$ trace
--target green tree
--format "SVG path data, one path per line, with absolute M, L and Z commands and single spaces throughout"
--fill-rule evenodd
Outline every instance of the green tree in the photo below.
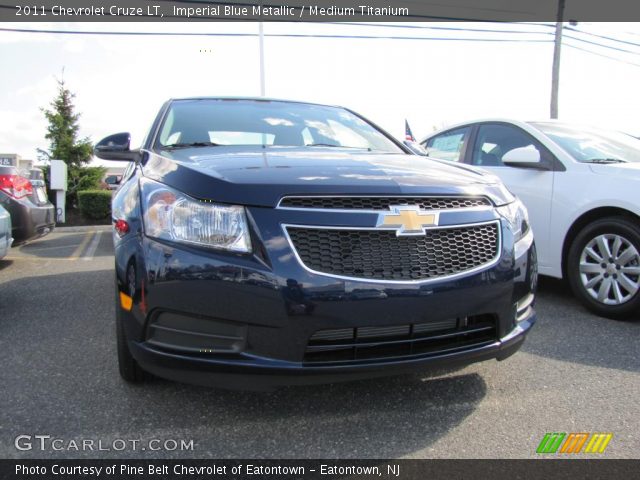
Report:
M 75 194 L 80 191 L 89 190 L 96 190 L 101 188 L 101 183 L 106 173 L 106 168 L 101 166 L 94 166 L 90 167 L 70 167 L 68 171 L 68 193 L 72 192 Z
M 50 143 L 48 154 L 50 158 L 64 160 L 69 167 L 80 167 L 91 161 L 93 146 L 89 138 L 78 139 L 79 126 L 78 122 L 80 114 L 75 112 L 75 107 L 73 103 L 74 94 L 66 86 L 64 80 L 60 79 L 58 83 L 58 91 L 57 95 L 50 105 L 50 109 L 42 109 L 48 123 L 46 138 Z
M 67 165 L 68 171 L 67 208 L 75 208 L 78 204 L 77 192 L 83 190 L 98 189 L 106 169 L 102 167 L 86 167 L 92 157 L 93 146 L 91 140 L 87 137 L 80 139 L 78 137 L 80 114 L 75 112 L 75 106 L 73 100 L 75 96 L 67 87 L 63 79 L 58 79 L 58 93 L 51 103 L 49 109 L 43 108 L 41 109 L 48 122 L 47 132 L 45 138 L 51 143 L 48 151 L 40 150 L 43 154 L 51 159 L 63 160 Z

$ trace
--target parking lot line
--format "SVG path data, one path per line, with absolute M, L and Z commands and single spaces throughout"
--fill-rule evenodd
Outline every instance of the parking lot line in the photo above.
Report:
M 85 254 L 81 259 L 85 261 L 92 260 L 101 238 L 102 232 L 103 231 L 96 231 L 98 232 L 94 232 L 93 240 L 91 242 Z
M 43 258 L 32 256 L 5 256 L 2 260 L 11 261 L 24 261 L 35 262 L 33 261 L 40 262 L 58 262 L 62 261 L 63 262 L 74 261 L 77 259 L 66 257 L 62 258 L 58 258 L 52 257 Z
M 62 249 L 68 249 L 70 245 L 56 245 L 54 246 L 47 246 L 43 247 L 31 248 L 29 249 L 29 253 L 34 252 L 44 251 Z
M 97 232 L 93 231 L 88 231 L 83 239 L 83 240 L 80 244 L 68 258 L 70 260 L 77 260 L 80 256 L 91 239 L 95 234 Z

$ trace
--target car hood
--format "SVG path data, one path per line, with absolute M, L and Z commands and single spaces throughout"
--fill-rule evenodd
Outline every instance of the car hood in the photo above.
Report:
M 627 163 L 594 164 L 589 164 L 590 170 L 596 174 L 614 176 L 620 177 L 622 179 L 640 180 L 640 162 L 629 162 Z
M 227 203 L 274 207 L 284 195 L 350 194 L 377 194 L 394 195 L 399 194 L 488 195 L 496 204 L 509 203 L 510 195 L 496 177 L 485 172 L 456 164 L 450 164 L 415 155 L 401 154 L 383 154 L 335 148 L 258 147 L 252 150 L 229 147 L 211 147 L 182 149 L 150 154 L 142 169 L 145 176 L 173 187 L 193 197 Z

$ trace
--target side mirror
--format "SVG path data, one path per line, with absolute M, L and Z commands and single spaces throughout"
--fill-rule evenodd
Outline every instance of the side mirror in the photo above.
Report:
M 94 148 L 94 153 L 97 157 L 105 160 L 122 161 L 138 161 L 140 157 L 140 152 L 137 150 L 130 150 L 130 133 L 118 133 L 106 137 L 96 144 Z
M 418 143 L 413 141 L 407 140 L 406 140 L 402 143 L 411 150 L 411 152 L 417 155 L 426 156 L 428 155 L 426 150 Z
M 533 168 L 542 168 L 540 152 L 533 146 L 527 146 L 513 149 L 504 154 L 501 161 L 506 165 L 514 167 Z

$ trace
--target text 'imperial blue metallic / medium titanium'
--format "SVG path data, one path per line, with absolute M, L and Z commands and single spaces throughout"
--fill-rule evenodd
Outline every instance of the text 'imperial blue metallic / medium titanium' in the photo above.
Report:
M 329 382 L 456 366 L 493 358 L 504 359 L 518 350 L 536 318 L 533 308 L 537 272 L 535 248 L 525 209 L 496 178 L 476 169 L 418 157 L 372 123 L 349 110 L 338 107 L 264 99 L 192 98 L 169 101 L 163 106 L 140 150 L 130 150 L 128 133 L 112 135 L 96 145 L 96 155 L 104 159 L 132 161 L 113 199 L 118 353 L 121 374 L 128 381 L 140 381 L 146 371 L 173 380 L 232 388 L 263 389 L 282 385 Z

